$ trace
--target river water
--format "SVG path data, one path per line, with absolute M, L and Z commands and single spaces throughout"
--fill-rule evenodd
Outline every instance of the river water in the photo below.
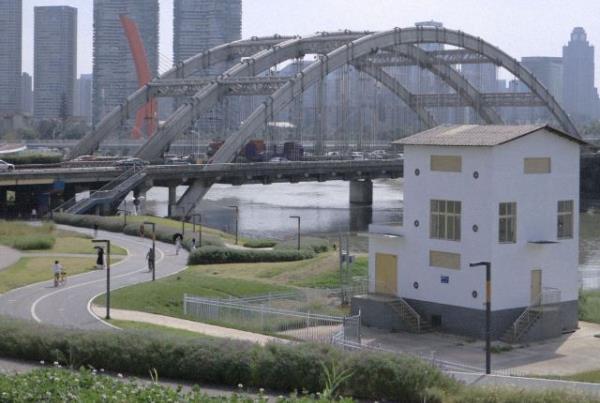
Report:
M 402 179 L 395 180 L 379 180 L 374 182 L 374 203 L 372 207 L 349 207 L 349 182 L 335 181 L 320 183 L 312 183 L 231 186 L 227 185 L 214 185 L 199 208 L 204 224 L 230 232 L 235 232 L 235 211 L 230 206 L 239 206 L 239 230 L 241 235 L 252 238 L 268 238 L 283 239 L 295 237 L 297 229 L 297 221 L 288 217 L 295 215 L 301 216 L 302 234 L 307 234 L 335 236 L 338 232 L 365 232 L 369 223 L 397 222 L 401 220 L 403 192 Z M 581 228 L 580 235 L 580 269 L 590 272 L 597 271 L 600 278 L 600 208 L 586 207 L 594 203 L 582 202 L 585 207 L 580 215 Z M 147 195 L 145 207 L 149 213 L 160 216 L 167 216 L 167 190 L 163 188 L 153 188 Z M 363 252 L 367 243 L 355 240 L 356 247 Z M 183 194 L 185 188 L 178 188 L 178 195 Z

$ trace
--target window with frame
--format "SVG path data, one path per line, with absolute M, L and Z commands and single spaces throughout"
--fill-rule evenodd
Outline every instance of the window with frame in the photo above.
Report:
M 559 201 L 558 204 L 557 236 L 558 239 L 569 239 L 573 238 L 573 215 L 574 203 L 571 199 L 566 201 Z
M 431 200 L 431 204 L 430 209 L 431 213 L 430 228 L 430 237 L 433 239 L 460 241 L 461 235 L 461 201 Z
M 505 202 L 499 204 L 499 243 L 516 243 L 516 228 L 517 210 L 517 206 L 516 202 Z

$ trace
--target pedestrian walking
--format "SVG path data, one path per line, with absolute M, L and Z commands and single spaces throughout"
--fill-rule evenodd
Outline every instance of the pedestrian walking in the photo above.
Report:
M 197 246 L 196 245 L 196 240 L 194 237 L 192 240 L 192 250 L 196 250 Z
M 37 218 L 37 210 L 34 208 L 33 208 L 31 213 L 31 217 L 34 222 Z
M 94 238 L 97 238 L 98 234 L 98 231 L 99 227 L 97 223 L 96 222 L 93 226 L 94 236 Z
M 179 255 L 179 252 L 182 246 L 181 243 L 181 237 L 176 237 L 175 243 L 176 255 Z
M 146 256 L 146 258 L 148 265 L 148 272 L 153 272 L 155 268 L 155 260 L 154 249 L 152 248 L 150 248 Z
M 54 278 L 54 287 L 58 287 L 60 279 L 61 272 L 63 271 L 63 266 L 59 263 L 58 259 L 57 261 L 55 261 L 52 267 L 53 274 Z
M 104 269 L 104 249 L 100 247 L 96 247 L 97 251 L 97 254 L 96 267 L 99 271 L 100 270 Z

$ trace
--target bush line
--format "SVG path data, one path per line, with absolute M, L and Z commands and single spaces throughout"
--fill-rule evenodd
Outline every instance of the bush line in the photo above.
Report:
M 242 250 L 219 247 L 212 247 L 203 247 L 191 252 L 188 259 L 188 264 L 192 265 L 203 264 L 243 263 L 273 262 L 296 261 L 310 259 L 315 257 L 315 253 L 311 250 L 306 249 L 296 250 L 287 249 L 283 250 Z

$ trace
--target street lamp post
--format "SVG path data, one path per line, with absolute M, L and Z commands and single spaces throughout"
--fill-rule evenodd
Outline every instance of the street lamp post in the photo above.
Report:
M 155 264 L 156 258 L 155 241 L 156 237 L 155 232 L 155 223 L 151 222 L 145 222 L 142 224 L 152 226 L 152 281 L 155 281 Z
M 486 308 L 486 312 L 485 316 L 486 320 L 486 374 L 491 374 L 491 262 L 479 262 L 477 263 L 472 263 L 468 266 L 472 267 L 476 267 L 485 266 L 486 270 L 486 303 L 485 301 Z
M 239 206 L 235 205 L 237 206 L 229 206 L 227 207 L 235 209 L 235 244 L 238 245 L 239 239 Z
M 127 215 L 130 213 L 125 209 L 118 209 L 117 212 L 121 212 L 123 213 L 124 221 L 124 226 L 128 225 L 127 224 Z
M 106 244 L 106 265 L 107 269 L 106 274 L 107 272 L 106 283 L 106 314 L 105 319 L 110 320 L 110 260 L 110 250 L 111 240 L 92 240 L 93 243 L 102 243 Z
M 182 216 L 181 221 L 181 232 L 182 236 L 185 235 L 185 227 L 186 217 L 184 216 Z
M 299 216 L 290 216 L 290 219 L 297 219 L 297 249 L 300 250 L 301 246 L 301 217 Z
M 199 218 L 198 223 L 199 227 L 198 236 L 198 247 L 201 247 L 202 243 L 202 216 L 199 212 L 198 214 L 194 214 L 192 215 L 193 233 L 197 232 L 196 231 L 196 217 L 198 217 Z

